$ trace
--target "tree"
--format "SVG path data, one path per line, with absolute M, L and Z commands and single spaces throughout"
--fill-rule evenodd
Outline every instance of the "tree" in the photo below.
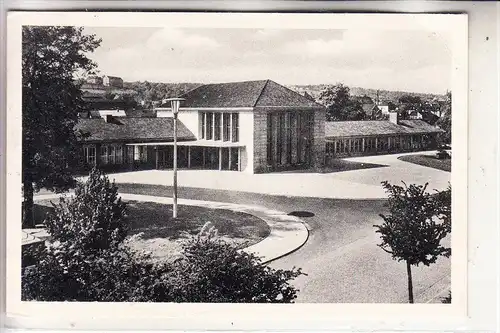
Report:
M 437 126 L 441 128 L 444 132 L 440 137 L 444 143 L 451 144 L 452 130 L 452 96 L 450 90 L 446 94 L 446 99 L 443 106 L 442 106 L 440 119 L 437 122 Z
M 412 184 L 408 186 L 403 182 L 404 186 L 392 185 L 386 181 L 382 183 L 389 196 L 388 202 L 389 210 L 389 215 L 380 214 L 384 221 L 382 225 L 374 225 L 380 235 L 382 242 L 378 245 L 381 249 L 390 254 L 394 260 L 406 262 L 408 282 L 409 303 L 413 303 L 413 289 L 411 269 L 412 264 L 417 266 L 421 263 L 428 266 L 436 261 L 439 256 L 450 257 L 451 249 L 441 245 L 441 240 L 446 237 L 451 230 L 451 186 L 446 190 L 433 195 L 426 192 L 427 184 L 423 186 Z
M 326 117 L 327 121 L 363 120 L 365 116 L 360 102 L 350 96 L 350 88 L 340 83 L 339 83 L 331 87 L 324 89 L 320 94 L 319 101 L 327 107 Z
M 77 120 L 77 114 L 85 110 L 80 90 L 74 74 L 90 72 L 96 65 L 85 55 L 97 48 L 100 42 L 95 36 L 83 34 L 83 28 L 61 27 L 24 26 L 22 32 L 22 105 L 23 141 L 22 170 L 24 199 L 23 226 L 33 226 L 33 194 L 41 188 L 59 191 L 74 185 L 73 170 L 78 164 L 77 134 L 73 130 Z

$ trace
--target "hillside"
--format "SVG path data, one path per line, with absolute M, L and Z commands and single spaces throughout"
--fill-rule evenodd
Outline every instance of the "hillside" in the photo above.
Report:
M 366 88 L 356 87 L 349 87 L 351 95 L 356 96 L 362 96 L 366 95 L 373 99 L 374 101 L 377 100 L 377 91 L 381 102 L 386 100 L 390 101 L 397 102 L 401 96 L 406 95 L 418 96 L 423 100 L 430 100 L 436 98 L 440 99 L 444 99 L 445 95 L 434 94 L 418 93 L 401 91 L 397 91 L 379 90 Z M 316 99 L 317 99 L 322 91 L 332 85 L 321 84 L 323 85 L 291 85 L 287 87 L 302 94 L 306 91 L 308 93 Z

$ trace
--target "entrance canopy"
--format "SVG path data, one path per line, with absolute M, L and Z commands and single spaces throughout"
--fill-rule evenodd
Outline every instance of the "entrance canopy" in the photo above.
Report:
M 206 140 L 197 140 L 195 141 L 178 141 L 177 144 L 179 146 L 186 146 L 209 147 L 223 147 L 221 148 L 230 147 L 244 147 L 245 145 L 241 143 L 235 142 L 216 141 Z M 172 142 L 149 142 L 147 143 L 134 143 L 126 144 L 129 146 L 172 146 L 175 144 Z

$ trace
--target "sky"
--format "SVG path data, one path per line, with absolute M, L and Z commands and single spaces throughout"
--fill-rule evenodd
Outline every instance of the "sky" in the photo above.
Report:
M 126 81 L 175 82 L 207 83 L 270 79 L 284 85 L 333 84 L 340 82 L 353 87 L 442 94 L 451 89 L 451 61 L 450 36 L 443 32 L 432 32 L 420 30 L 382 30 L 362 29 L 336 30 L 250 29 L 204 28 L 132 28 L 86 27 L 85 32 L 103 39 L 100 47 L 88 56 L 97 63 L 101 75 L 120 76 Z

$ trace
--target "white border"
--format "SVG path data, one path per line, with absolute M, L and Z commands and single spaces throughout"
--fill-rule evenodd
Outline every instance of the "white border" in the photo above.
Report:
M 467 20 L 467 15 L 385 14 L 274 14 L 212 13 L 208 14 L 190 13 L 31 13 L 10 13 L 8 17 L 7 114 L 7 217 L 7 310 L 9 323 L 25 327 L 48 328 L 115 329 L 154 329 L 158 328 L 179 329 L 229 329 L 233 330 L 278 329 L 324 329 L 336 327 L 363 329 L 402 329 L 415 323 L 424 329 L 464 325 L 467 321 L 467 236 Z M 41 25 L 67 25 L 149 27 L 165 26 L 166 22 L 173 27 L 276 28 L 343 29 L 352 28 L 387 29 L 450 30 L 455 37 L 452 48 L 453 60 L 453 194 L 452 279 L 453 305 L 433 304 L 297 304 L 293 305 L 199 304 L 60 303 L 18 302 L 20 291 L 20 244 L 21 198 L 20 194 L 21 174 L 21 28 L 22 24 Z M 353 325 L 353 320 L 360 320 L 360 314 L 364 320 Z M 422 323 L 423 318 L 431 319 Z

